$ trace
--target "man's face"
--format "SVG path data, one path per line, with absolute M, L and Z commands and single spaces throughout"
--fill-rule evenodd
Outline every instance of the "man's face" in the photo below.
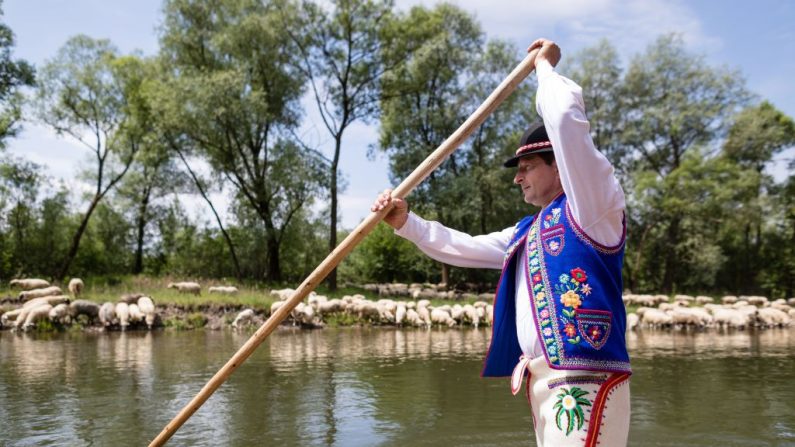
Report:
M 542 158 L 537 155 L 532 155 L 520 159 L 518 163 L 517 172 L 514 178 L 514 183 L 521 187 L 523 196 L 525 202 L 537 206 L 544 206 L 551 202 L 562 190 L 558 174 L 558 170 L 555 161 L 551 165 L 547 165 Z

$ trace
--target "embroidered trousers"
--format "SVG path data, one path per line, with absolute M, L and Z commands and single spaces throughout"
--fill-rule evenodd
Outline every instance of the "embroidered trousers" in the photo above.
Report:
M 629 375 L 625 373 L 613 373 L 573 370 L 557 370 L 550 368 L 543 356 L 531 360 L 523 356 L 514 371 L 511 381 L 512 391 L 517 394 L 526 371 L 530 371 L 525 392 L 531 407 L 537 443 L 539 447 L 592 447 L 598 445 L 602 447 L 619 447 L 627 445 L 630 417 L 630 402 Z

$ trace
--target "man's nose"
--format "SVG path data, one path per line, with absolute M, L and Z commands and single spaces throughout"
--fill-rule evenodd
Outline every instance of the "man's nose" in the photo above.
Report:
M 514 178 L 513 181 L 515 184 L 521 184 L 523 179 L 522 178 L 518 173 L 517 173 Z

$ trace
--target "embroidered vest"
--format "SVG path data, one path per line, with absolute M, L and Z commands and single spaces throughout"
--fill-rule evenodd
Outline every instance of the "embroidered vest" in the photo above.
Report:
M 542 349 L 550 367 L 554 369 L 562 369 L 631 372 L 625 341 L 626 314 L 622 299 L 622 282 L 621 273 L 624 249 L 624 234 L 618 245 L 611 247 L 604 246 L 591 239 L 578 226 L 573 218 L 564 193 L 537 214 L 524 218 L 517 225 L 507 250 L 494 302 L 494 320 L 490 348 L 485 360 L 482 376 L 510 376 L 522 352 L 516 335 L 515 282 L 517 270 L 526 276 L 532 311 Z M 518 252 L 521 248 L 527 251 L 527 265 L 518 265 Z

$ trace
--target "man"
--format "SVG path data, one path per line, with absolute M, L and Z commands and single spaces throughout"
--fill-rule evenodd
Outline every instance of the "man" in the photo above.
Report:
M 407 238 L 432 258 L 456 266 L 502 269 L 495 299 L 491 346 L 484 362 L 483 376 L 511 376 L 511 391 L 518 394 L 523 378 L 527 377 L 526 393 L 531 405 L 537 441 L 539 446 L 626 446 L 629 424 L 629 384 L 630 366 L 624 338 L 626 316 L 621 298 L 624 239 L 624 195 L 608 160 L 593 146 L 579 85 L 553 71 L 560 59 L 560 49 L 554 42 L 539 38 L 527 51 L 540 48 L 535 60 L 538 79 L 537 110 L 543 121 L 527 129 L 514 156 L 504 166 L 518 168 L 513 182 L 521 188 L 524 201 L 542 208 L 504 231 L 474 237 L 422 219 L 409 212 L 406 201 L 391 198 L 389 189 L 379 196 L 371 209 L 377 212 L 394 201 L 395 207 L 384 219 L 401 236 Z

